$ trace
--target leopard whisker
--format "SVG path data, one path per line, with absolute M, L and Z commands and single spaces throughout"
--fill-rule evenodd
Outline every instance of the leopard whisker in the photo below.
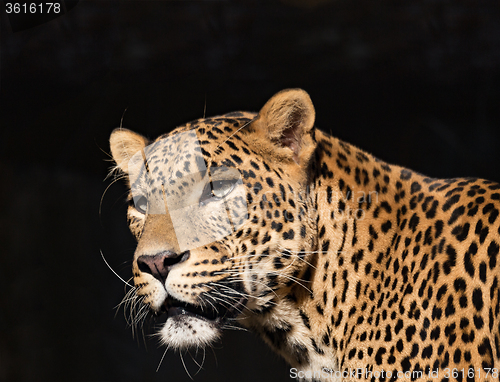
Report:
M 224 295 L 218 292 L 214 291 L 214 294 L 218 294 L 223 297 L 212 296 L 214 295 L 210 296 L 213 300 L 219 301 L 222 306 L 226 308 L 229 308 L 228 303 L 228 301 L 226 301 L 227 296 Z M 218 314 L 219 314 L 218 310 L 216 310 Z
M 190 379 L 193 380 L 193 379 L 186 366 L 185 362 L 183 358 L 182 352 L 179 352 L 182 363 L 187 374 Z
M 243 293 L 242 293 L 231 288 L 229 288 L 235 292 L 243 297 L 250 298 L 267 303 L 269 302 L 269 300 L 259 296 L 253 296 L 249 294 Z M 257 284 L 261 285 L 270 290 L 275 296 L 276 297 L 278 297 L 277 293 L 271 288 L 268 286 L 262 283 L 260 283 L 254 280 L 250 280 L 253 282 Z M 236 279 L 234 280 L 228 280 L 228 282 L 232 282 L 236 283 L 241 281 Z M 224 297 L 231 298 L 236 302 L 238 302 L 238 300 L 234 297 L 226 296 Z M 247 307 L 245 306 L 243 307 L 249 311 L 252 311 Z M 228 288 L 227 286 L 222 285 L 222 287 L 224 287 Z
M 223 288 L 230 291 L 232 293 L 234 293 L 240 296 L 248 298 L 252 297 L 254 297 L 249 294 L 238 291 L 226 285 L 215 282 L 212 282 L 209 284 L 214 285 L 215 285 L 221 288 Z M 228 298 L 232 298 L 236 299 L 236 297 L 228 296 L 227 296 Z
M 248 280 L 248 281 L 258 285 L 260 285 L 266 288 L 271 292 L 275 294 L 276 297 L 278 297 L 276 293 L 273 289 L 261 282 L 259 282 L 256 280 Z M 266 300 L 261 297 L 256 296 L 252 296 L 247 294 L 246 297 L 253 298 L 259 300 L 259 299 Z M 241 280 L 236 278 L 233 280 L 229 280 L 227 281 L 233 283 L 237 283 L 241 282 Z M 243 273 L 239 272 L 236 275 L 240 276 Z
M 126 307 L 127 304 L 131 301 L 136 298 L 136 297 L 135 293 L 137 288 L 135 286 L 128 291 L 126 293 L 119 304 L 114 307 L 115 310 L 116 308 L 116 314 L 121 306 L 123 305 Z
M 237 326 L 226 324 L 222 327 L 225 329 L 227 329 L 241 331 L 249 332 L 249 330 L 245 328 Z
M 205 350 L 203 347 L 203 358 L 201 364 L 196 361 L 196 356 L 198 353 L 198 349 L 197 347 L 196 352 L 194 357 L 188 349 L 188 352 L 192 359 L 195 364 L 199 367 L 197 371 L 195 372 L 193 376 L 196 376 L 202 369 L 205 359 Z
M 110 270 L 125 284 L 132 288 L 134 288 L 134 286 L 133 286 L 127 282 L 120 276 L 115 272 L 106 260 L 103 254 L 102 250 L 100 250 L 100 253 L 103 260 Z
M 211 283 L 210 288 L 211 286 L 211 293 L 221 296 L 222 297 L 217 297 L 207 293 L 206 295 L 215 300 L 218 300 L 222 302 L 222 305 L 229 309 L 233 306 L 229 305 L 228 307 L 229 302 L 225 300 L 229 300 L 237 304 L 240 300 L 234 296 L 229 296 L 216 289 L 213 288 L 212 285 L 218 286 L 220 288 L 224 288 L 232 293 L 235 293 L 243 297 L 247 298 L 251 298 L 252 296 L 235 290 L 227 286 L 216 283 Z M 239 308 L 235 308 L 239 313 L 243 313 Z M 242 307 L 250 311 L 246 306 Z
M 159 369 L 170 347 L 170 345 L 167 345 L 167 346 L 163 354 L 156 370 L 157 373 Z M 155 335 L 157 335 L 156 333 Z
M 118 176 L 107 186 L 102 195 L 100 200 L 99 207 L 99 217 L 101 217 L 102 211 L 102 204 L 105 196 L 109 188 L 115 183 L 122 180 L 128 178 L 125 176 Z M 123 194 L 122 195 L 122 196 L 128 193 L 128 191 Z

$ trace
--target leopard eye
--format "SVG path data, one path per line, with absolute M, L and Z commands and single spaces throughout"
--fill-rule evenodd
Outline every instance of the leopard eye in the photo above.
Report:
M 237 180 L 229 179 L 227 180 L 218 180 L 210 182 L 206 184 L 200 199 L 200 204 L 206 204 L 212 201 L 218 201 L 222 199 L 232 192 L 235 187 Z
M 146 214 L 146 213 L 148 206 L 148 202 L 146 198 L 146 197 L 142 196 L 134 196 L 133 199 L 134 205 L 137 211 L 141 213 L 142 214 Z
M 216 198 L 221 199 L 228 195 L 234 188 L 235 184 L 236 183 L 232 180 L 220 180 L 212 182 L 213 189 L 212 187 L 212 193 Z

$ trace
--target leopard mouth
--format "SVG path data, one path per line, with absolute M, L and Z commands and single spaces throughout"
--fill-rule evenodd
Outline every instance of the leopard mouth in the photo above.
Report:
M 246 302 L 246 298 L 242 298 L 235 303 L 227 304 L 208 304 L 204 306 L 188 303 L 169 296 L 162 305 L 161 309 L 161 313 L 166 313 L 167 319 L 180 319 L 188 317 L 192 317 L 206 321 L 213 324 L 221 324 L 234 317 L 241 311 Z

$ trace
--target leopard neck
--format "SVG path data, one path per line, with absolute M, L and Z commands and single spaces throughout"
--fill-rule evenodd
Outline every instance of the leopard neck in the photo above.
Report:
M 400 216 L 406 213 L 404 205 L 410 196 L 412 180 L 424 177 L 398 166 L 390 165 L 357 148 L 338 139 L 317 131 L 316 139 L 318 144 L 312 166 L 311 193 L 310 198 L 314 200 L 317 217 L 317 255 L 309 260 L 314 266 L 314 271 L 308 272 L 311 291 L 325 291 L 320 295 L 303 293 L 298 303 L 300 311 L 315 312 L 307 317 L 306 324 L 310 329 L 315 346 L 309 367 L 313 369 L 321 368 L 332 369 L 345 367 L 346 355 L 344 351 L 355 326 L 349 318 L 364 308 L 356 302 L 367 286 L 362 280 L 370 274 L 383 272 L 390 255 L 380 248 L 390 248 L 396 239 Z M 394 213 L 398 205 L 404 209 Z
M 359 149 L 352 145 L 318 131 L 317 136 L 318 145 L 312 172 L 313 178 L 310 182 L 313 190 L 318 222 L 317 226 L 318 250 L 331 261 L 333 257 L 339 260 L 338 269 L 344 268 L 342 259 L 346 260 L 346 256 L 353 256 L 352 250 L 364 246 L 367 257 L 373 250 L 373 246 L 369 240 L 376 230 L 374 223 L 383 217 L 380 211 L 390 212 L 391 206 L 395 204 L 399 204 L 410 195 L 410 185 L 406 178 L 410 178 L 413 172 L 398 166 L 388 164 Z M 388 220 L 381 230 L 387 237 L 389 243 L 396 224 Z M 355 257 L 352 261 L 357 262 Z M 421 178 L 418 174 L 414 176 Z

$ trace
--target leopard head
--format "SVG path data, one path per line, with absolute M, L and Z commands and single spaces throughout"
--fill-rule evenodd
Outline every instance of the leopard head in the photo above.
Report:
M 179 127 L 151 142 L 137 133 L 122 128 L 114 130 L 110 138 L 111 151 L 118 170 L 125 175 L 130 189 L 128 215 L 129 226 L 137 241 L 132 267 L 136 294 L 151 312 L 166 319 L 159 332 L 162 343 L 172 348 L 204 347 L 217 340 L 223 328 L 236 320 L 250 322 L 287 296 L 292 288 L 301 287 L 300 279 L 317 245 L 316 214 L 308 185 L 316 146 L 314 123 L 315 111 L 308 94 L 300 89 L 291 89 L 275 94 L 258 113 L 237 112 L 211 118 L 200 119 Z

